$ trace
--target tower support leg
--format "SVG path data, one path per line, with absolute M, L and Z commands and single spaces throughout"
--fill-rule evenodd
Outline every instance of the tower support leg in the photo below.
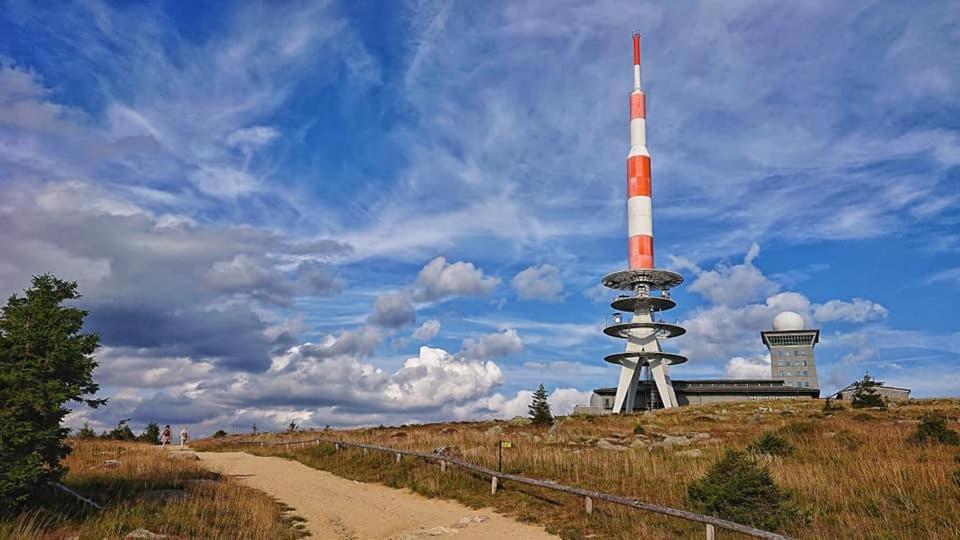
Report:
M 657 359 L 650 362 L 649 368 L 660 395 L 664 408 L 670 408 L 678 406 L 676 395 L 669 376 L 667 373 L 667 365 L 661 360 Z

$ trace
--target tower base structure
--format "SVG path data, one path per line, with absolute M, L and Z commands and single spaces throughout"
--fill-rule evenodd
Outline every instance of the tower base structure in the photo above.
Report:
M 682 327 L 656 319 L 654 314 L 671 309 L 677 305 L 670 297 L 670 289 L 682 283 L 684 278 L 679 274 L 668 270 L 654 269 L 632 269 L 616 272 L 605 276 L 602 282 L 606 287 L 631 293 L 618 296 L 611 304 L 612 309 L 631 313 L 630 322 L 624 322 L 621 313 L 613 314 L 613 322 L 603 330 L 608 336 L 627 340 L 625 352 L 607 355 L 604 360 L 621 366 L 618 384 L 612 411 L 628 413 L 638 409 L 648 409 L 649 403 L 637 404 L 636 398 L 641 375 L 645 367 L 648 378 L 656 388 L 657 400 L 662 407 L 669 408 L 680 406 L 668 372 L 668 366 L 686 362 L 686 358 L 678 354 L 665 352 L 661 349 L 660 340 L 684 335 L 685 331 Z M 659 296 L 651 296 L 654 291 L 659 291 Z

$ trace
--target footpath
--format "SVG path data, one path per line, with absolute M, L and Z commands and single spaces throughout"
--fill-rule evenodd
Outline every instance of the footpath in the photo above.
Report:
M 414 540 L 430 538 L 477 539 L 557 539 L 540 527 L 521 523 L 488 509 L 474 510 L 457 502 L 426 498 L 410 491 L 391 488 L 377 484 L 356 482 L 279 457 L 262 457 L 240 452 L 195 453 L 205 465 L 275 498 L 293 509 L 293 513 L 306 519 L 306 526 L 316 539 L 363 540 L 369 539 Z M 171 451 L 190 452 L 173 447 Z

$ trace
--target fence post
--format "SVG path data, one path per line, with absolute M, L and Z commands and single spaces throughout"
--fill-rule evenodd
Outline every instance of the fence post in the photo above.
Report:
M 398 453 L 396 455 L 396 462 L 398 465 L 401 464 L 401 455 L 402 454 Z
M 335 452 L 339 452 L 340 450 L 340 445 L 339 443 L 335 443 Z
M 491 480 L 491 495 L 496 495 L 498 487 L 498 477 L 492 475 Z
M 715 528 L 714 525 L 710 524 L 706 524 L 706 540 L 715 540 L 716 536 Z
M 593 502 L 591 498 L 589 497 L 585 497 L 585 511 L 587 515 L 592 515 L 593 509 Z
M 440 463 L 440 468 L 442 473 L 445 473 L 447 468 L 447 464 L 445 460 L 441 460 Z

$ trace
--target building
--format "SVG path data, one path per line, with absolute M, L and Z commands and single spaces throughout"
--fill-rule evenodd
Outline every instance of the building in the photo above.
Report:
M 878 386 L 874 386 L 874 390 L 886 401 L 905 401 L 910 399 L 911 389 L 898 387 L 886 386 L 883 382 L 878 382 Z M 830 399 L 834 399 L 842 401 L 851 401 L 855 388 L 855 382 L 848 385 L 829 397 Z
M 819 397 L 819 390 L 793 386 L 786 386 L 782 380 L 762 379 L 704 379 L 702 380 L 673 380 L 673 386 L 679 406 L 746 401 L 759 401 L 813 399 Z M 573 414 L 613 414 L 616 388 L 596 388 L 592 394 L 589 406 L 576 406 Z M 640 381 L 637 386 L 637 393 L 635 403 L 647 404 L 656 401 L 656 387 L 648 381 Z M 643 409 L 652 409 L 658 407 L 643 407 Z
M 814 351 L 814 347 L 819 341 L 819 329 L 806 329 L 802 316 L 792 311 L 785 311 L 774 317 L 773 330 L 760 332 L 763 342 L 770 351 L 771 369 L 771 378 L 782 379 L 785 385 L 806 388 L 819 388 Z

